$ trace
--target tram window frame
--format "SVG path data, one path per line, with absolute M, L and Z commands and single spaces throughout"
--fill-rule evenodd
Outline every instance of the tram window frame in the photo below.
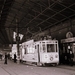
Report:
M 36 46 L 35 44 L 35 48 L 36 50 Z
M 24 48 L 25 51 L 24 54 L 27 54 L 27 50 L 28 49 Z
M 58 46 L 59 45 L 55 44 L 56 48 L 56 52 L 58 52 Z
M 46 47 L 45 42 L 42 42 L 42 48 L 43 52 L 46 52 Z
M 26 48 L 26 54 L 34 54 L 35 52 L 35 46 L 33 49 L 33 45 L 27 45 Z
M 26 47 L 26 54 L 28 54 L 28 44 Z
M 54 44 L 48 44 L 47 45 L 47 52 L 55 52 Z M 50 46 L 52 45 L 53 47 Z
M 35 45 L 35 53 L 37 53 L 37 45 Z

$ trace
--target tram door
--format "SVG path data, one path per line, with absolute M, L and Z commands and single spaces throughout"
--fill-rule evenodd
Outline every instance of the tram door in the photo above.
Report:
M 38 62 L 40 62 L 40 53 L 39 48 L 39 44 L 36 44 L 36 46 L 38 57 Z

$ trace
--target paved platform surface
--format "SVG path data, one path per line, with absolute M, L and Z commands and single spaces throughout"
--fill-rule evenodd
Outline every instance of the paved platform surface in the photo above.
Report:
M 60 65 L 56 67 L 66 69 L 70 70 L 74 70 L 75 72 L 75 65 L 72 66 L 68 65 Z
M 4 64 L 4 61 L 3 60 L 2 61 L 0 60 L 0 75 L 39 75 L 39 74 L 35 74 L 35 73 L 33 73 L 33 72 L 31 73 L 31 71 L 33 69 L 33 67 L 30 67 L 28 68 L 28 66 L 27 65 L 19 64 L 13 62 L 14 61 L 8 60 L 8 64 Z M 74 66 L 69 66 L 69 65 L 60 65 L 56 67 L 59 68 L 59 69 L 62 68 L 62 69 L 69 69 L 69 70 L 72 70 L 75 71 L 75 65 Z M 49 68 L 49 67 L 48 67 Z M 30 69 L 31 69 L 31 70 Z M 29 70 L 30 70 L 30 71 Z M 36 70 L 37 71 L 37 70 Z

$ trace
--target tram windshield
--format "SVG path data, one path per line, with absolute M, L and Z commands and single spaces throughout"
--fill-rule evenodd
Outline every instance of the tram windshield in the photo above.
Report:
M 47 52 L 56 52 L 57 50 L 57 45 L 55 44 L 47 44 Z

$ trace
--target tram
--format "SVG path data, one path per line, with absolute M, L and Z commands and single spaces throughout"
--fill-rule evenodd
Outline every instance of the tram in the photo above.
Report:
M 59 51 L 58 44 L 58 40 L 54 40 L 50 39 L 51 40 L 44 40 L 36 41 L 32 40 L 22 43 L 22 45 L 20 49 L 20 53 L 21 61 L 26 62 L 30 62 L 35 63 L 40 66 L 42 66 L 46 64 L 51 64 L 58 65 L 59 63 Z

